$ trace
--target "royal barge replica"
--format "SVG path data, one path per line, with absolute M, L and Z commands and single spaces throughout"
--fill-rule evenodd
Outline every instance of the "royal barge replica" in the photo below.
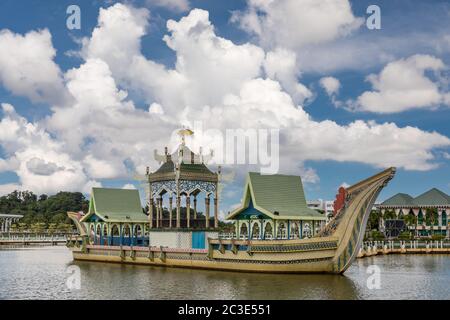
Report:
M 68 216 L 73 220 L 79 232 L 79 236 L 68 239 L 67 245 L 72 251 L 74 260 L 107 262 L 234 271 L 280 273 L 343 273 L 356 258 L 362 243 L 367 222 L 374 203 L 380 191 L 395 174 L 395 168 L 388 169 L 346 188 L 340 187 L 336 197 L 334 217 L 326 225 L 324 215 L 307 207 L 300 177 L 287 175 L 262 175 L 258 173 L 248 173 L 241 206 L 227 216 L 227 220 L 234 220 L 235 230 L 230 234 L 220 234 L 218 214 L 220 167 L 217 173 L 210 171 L 205 164 L 209 155 L 196 154 L 187 147 L 184 140 L 172 155 L 166 151 L 162 156 L 155 152 L 155 158 L 162 163 L 160 168 L 151 173 L 147 168 L 148 198 L 146 214 L 142 209 L 138 190 L 93 188 L 88 214 L 69 212 Z M 203 211 L 198 210 L 197 200 L 204 194 Z M 213 201 L 213 217 L 210 217 L 211 196 Z

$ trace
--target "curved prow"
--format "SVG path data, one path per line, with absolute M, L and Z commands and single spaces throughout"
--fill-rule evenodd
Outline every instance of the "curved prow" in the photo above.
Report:
M 88 234 L 82 222 L 80 222 L 80 218 L 81 219 L 83 215 L 81 213 L 75 212 L 67 212 L 68 217 L 72 220 L 77 228 L 78 232 L 79 232 L 80 236 L 87 236 Z
M 338 238 L 338 247 L 335 255 L 333 259 L 333 271 L 337 273 L 343 273 L 351 264 L 354 260 L 361 246 L 369 216 L 375 201 L 380 192 L 383 188 L 394 176 L 396 169 L 392 167 L 369 178 L 359 182 L 339 192 L 335 206 L 335 216 L 324 229 L 320 232 L 320 236 L 333 236 Z

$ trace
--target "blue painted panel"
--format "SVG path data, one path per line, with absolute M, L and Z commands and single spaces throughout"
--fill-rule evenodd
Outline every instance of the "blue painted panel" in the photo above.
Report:
M 248 207 L 241 212 L 235 219 L 242 219 L 246 220 L 251 218 L 249 217 L 253 217 L 256 216 L 261 219 L 263 218 L 267 219 L 268 217 L 260 211 L 255 208 L 251 199 L 250 199 Z
M 192 248 L 195 249 L 205 249 L 205 232 L 192 232 Z

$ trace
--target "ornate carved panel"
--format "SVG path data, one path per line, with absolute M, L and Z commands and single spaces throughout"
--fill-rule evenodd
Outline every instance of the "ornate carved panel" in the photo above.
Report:
M 212 182 L 201 181 L 195 180 L 180 180 L 179 182 L 180 192 L 183 192 L 190 193 L 197 189 L 203 192 L 208 193 L 214 193 L 216 190 L 216 184 Z
M 166 181 L 152 182 L 151 184 L 152 196 L 153 198 L 157 196 L 164 190 L 170 193 L 176 194 L 176 184 L 174 180 L 170 181 Z

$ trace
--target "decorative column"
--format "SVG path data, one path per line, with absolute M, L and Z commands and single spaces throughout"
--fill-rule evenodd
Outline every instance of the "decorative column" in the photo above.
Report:
M 290 220 L 288 220 L 287 223 L 287 239 L 290 239 Z
M 299 229 L 300 227 L 299 234 L 301 240 L 303 237 L 303 220 L 301 220 L 300 223 Z
M 209 228 L 210 209 L 210 201 L 209 194 L 207 194 L 205 198 L 205 212 L 206 224 L 206 228 Z
M 439 208 L 437 209 L 438 213 L 438 224 L 440 230 L 442 226 L 442 213 L 443 209 L 439 209 Z
M 172 194 L 170 194 L 169 201 L 169 228 L 172 228 L 172 212 L 173 208 L 172 207 L 172 203 L 173 199 Z
M 123 228 L 122 224 L 119 224 L 119 230 L 120 246 L 124 245 L 123 244 Z
M 162 203 L 163 205 L 163 200 L 162 195 L 159 199 L 159 216 L 160 222 L 159 224 L 162 229 L 163 226 L 163 208 Z
M 176 227 L 179 228 L 180 228 L 180 211 L 181 199 L 179 195 L 178 195 L 176 199 L 176 220 L 177 218 Z
M 196 195 L 194 195 L 194 201 L 193 199 L 194 209 L 194 218 L 196 221 L 197 217 L 197 202 Z
M 156 228 L 159 228 L 159 200 L 157 197 L 155 202 L 156 214 Z
M 153 198 L 150 193 L 149 208 L 149 217 L 150 225 L 150 229 L 153 228 L 153 208 L 154 202 Z
M 149 180 L 149 167 L 147 167 L 146 170 L 146 175 L 149 183 L 149 187 L 148 192 L 149 190 L 148 197 L 149 215 L 149 226 L 151 230 L 153 227 L 153 202 L 152 189 L 152 185 Z
M 214 199 L 214 228 L 218 228 L 218 200 L 216 196 Z
M 219 193 L 219 188 L 218 181 L 215 185 L 215 189 L 214 206 L 214 227 L 217 229 L 219 226 L 218 213 Z M 219 165 L 218 174 L 218 180 L 221 172 L 221 168 Z
M 187 228 L 190 228 L 190 196 L 188 193 L 186 196 L 186 214 L 187 224 Z
M 98 225 L 100 225 L 100 229 L 99 242 L 98 244 L 101 245 L 103 245 L 103 231 L 102 224 L 99 223 Z M 97 227 L 98 229 L 98 226 Z
M 176 202 L 176 207 L 177 205 L 176 211 L 177 219 L 177 223 L 176 227 L 179 228 L 180 228 L 180 208 L 181 204 L 180 189 L 180 184 L 179 180 L 180 176 L 180 166 L 178 162 L 175 167 L 175 175 L 176 193 L 176 197 L 177 195 Z M 180 152 L 182 152 L 183 148 L 182 149 L 181 147 Z M 183 158 L 181 153 L 181 159 Z
M 261 230 L 260 231 L 260 239 L 265 239 L 265 222 L 262 218 L 260 221 Z
M 277 220 L 273 220 L 273 239 L 277 239 L 278 233 L 277 224 Z

